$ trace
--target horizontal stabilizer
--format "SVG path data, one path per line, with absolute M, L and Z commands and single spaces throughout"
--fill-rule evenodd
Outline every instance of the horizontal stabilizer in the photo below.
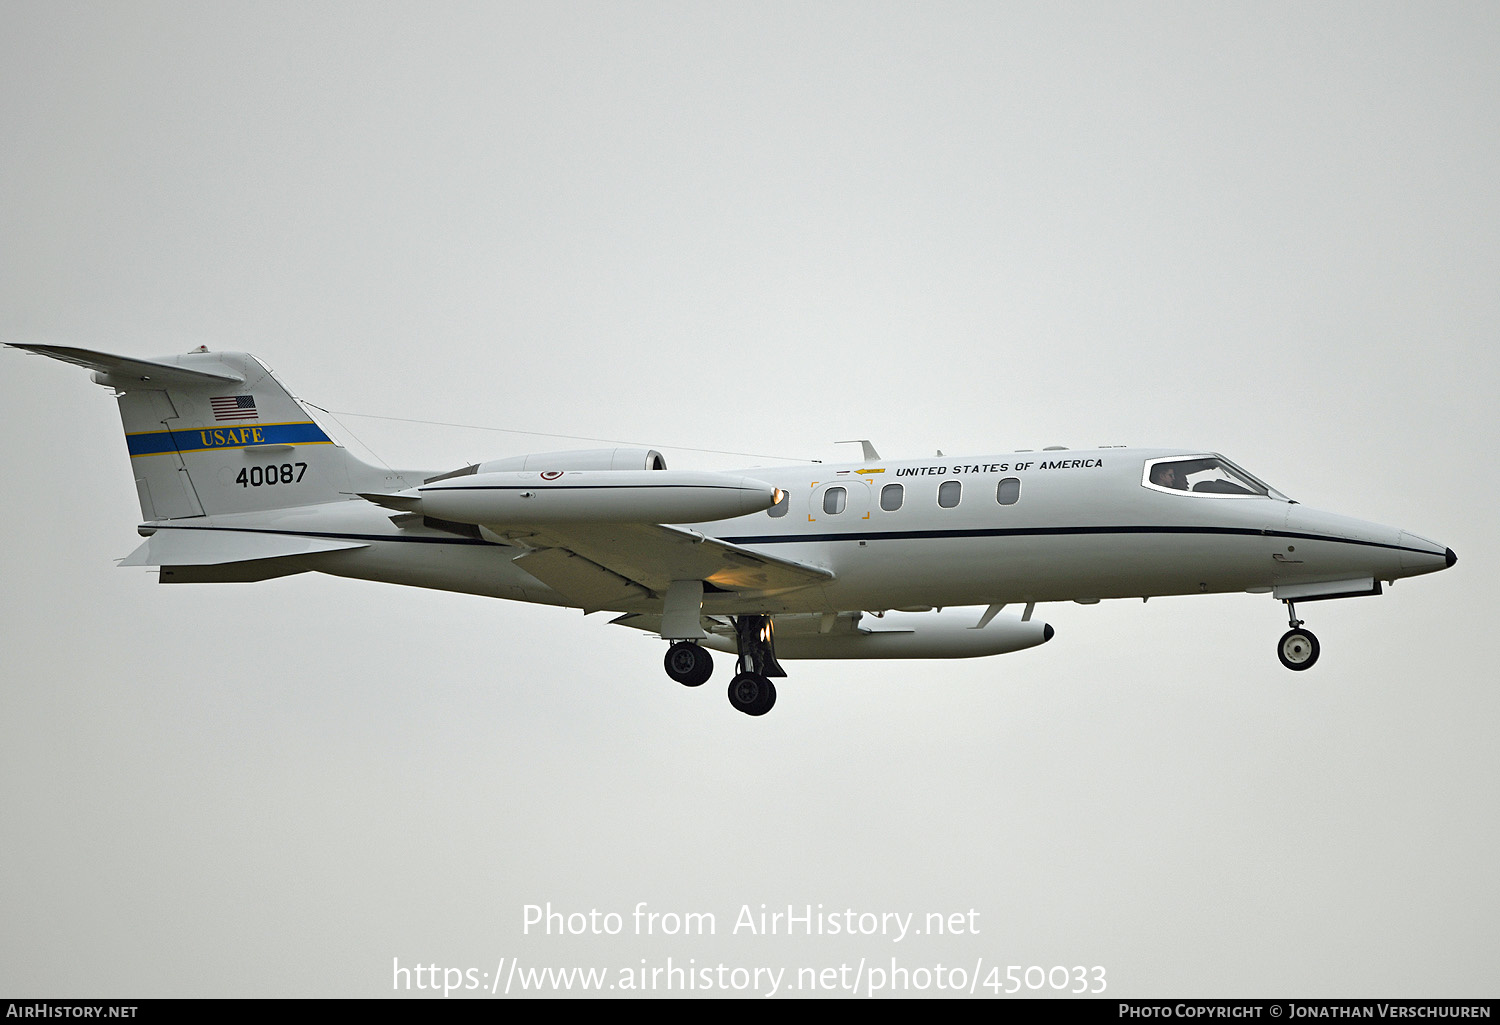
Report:
M 244 379 L 242 375 L 228 371 L 214 372 L 198 369 L 190 369 L 169 363 L 121 356 L 73 347 L 8 343 L 10 347 L 20 349 L 107 374 L 119 385 L 129 381 L 145 381 L 155 383 L 159 386 L 170 385 L 187 386 L 214 383 L 241 383 Z
M 118 565 L 122 567 L 158 566 L 203 566 L 317 554 L 326 552 L 367 547 L 363 542 L 227 529 L 162 527 Z

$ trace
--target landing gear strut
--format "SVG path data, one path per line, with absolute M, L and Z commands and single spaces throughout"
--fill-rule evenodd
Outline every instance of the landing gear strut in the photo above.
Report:
M 1318 659 L 1320 652 L 1318 639 L 1310 631 L 1302 629 L 1303 623 L 1296 618 L 1294 602 L 1287 600 L 1290 629 L 1280 639 L 1277 646 L 1277 654 L 1282 664 L 1289 670 L 1302 671 L 1311 667 Z
M 710 678 L 713 668 L 711 656 L 700 644 L 681 640 L 670 647 L 664 659 L 664 667 L 669 677 L 679 683 L 689 687 L 700 686 Z
M 754 716 L 764 715 L 774 706 L 777 696 L 776 689 L 770 678 L 787 676 L 775 658 L 772 619 L 768 614 L 734 616 L 738 653 L 735 675 L 728 688 L 728 700 L 737 711 Z M 672 680 L 689 687 L 699 687 L 710 678 L 714 666 L 707 649 L 694 641 L 680 640 L 671 645 L 664 659 L 664 670 Z
M 768 615 L 743 615 L 734 618 L 739 655 L 736 666 L 737 672 L 728 689 L 729 702 L 737 710 L 752 716 L 762 716 L 773 707 L 776 700 L 776 690 L 769 677 L 786 677 L 785 672 L 775 659 L 772 620 Z

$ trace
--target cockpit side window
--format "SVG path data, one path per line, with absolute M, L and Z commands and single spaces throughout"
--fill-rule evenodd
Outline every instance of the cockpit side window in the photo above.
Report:
M 1147 462 L 1143 484 L 1155 490 L 1182 492 L 1197 496 L 1224 497 L 1272 497 L 1271 489 L 1221 457 L 1209 455 L 1196 457 L 1161 459 Z

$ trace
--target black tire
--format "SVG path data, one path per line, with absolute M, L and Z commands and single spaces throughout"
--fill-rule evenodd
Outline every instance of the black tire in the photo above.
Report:
M 698 687 L 709 679 L 713 670 L 713 661 L 707 650 L 695 643 L 683 641 L 673 644 L 669 649 L 664 659 L 664 667 L 668 676 L 676 682 L 689 687 Z
M 776 700 L 776 689 L 769 679 L 754 673 L 741 673 L 732 680 L 728 689 L 728 697 L 731 704 L 736 710 L 751 716 L 761 716 L 770 711 Z
M 1289 670 L 1302 671 L 1311 667 L 1319 659 L 1320 647 L 1317 638 L 1309 631 L 1294 628 L 1283 635 L 1277 645 L 1277 654 L 1282 664 Z

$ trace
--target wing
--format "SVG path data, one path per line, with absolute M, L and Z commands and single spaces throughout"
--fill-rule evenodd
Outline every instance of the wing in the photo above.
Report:
M 674 580 L 702 580 L 707 591 L 728 592 L 750 600 L 826 583 L 835 575 L 827 569 L 767 555 L 682 528 L 647 524 L 562 524 L 505 530 L 505 537 L 531 550 L 515 559 L 515 563 L 586 610 L 625 609 L 664 596 Z

